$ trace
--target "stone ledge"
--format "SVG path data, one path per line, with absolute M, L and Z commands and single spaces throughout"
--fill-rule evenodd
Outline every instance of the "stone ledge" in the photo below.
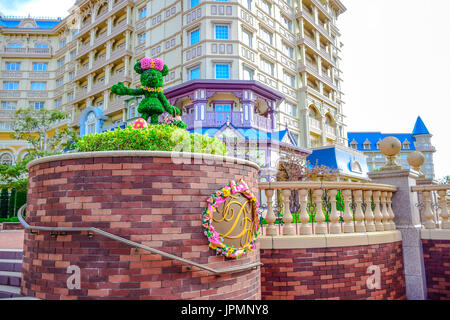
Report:
M 194 164 L 202 164 L 211 161 L 228 164 L 243 164 L 254 168 L 259 171 L 260 167 L 255 163 L 247 160 L 229 157 L 199 153 L 184 153 L 169 151 L 101 151 L 97 152 L 69 153 L 60 155 L 44 157 L 30 162 L 27 166 L 27 169 L 39 164 L 57 161 L 71 160 L 78 159 L 97 158 L 120 157 L 144 157 L 167 158 L 171 158 L 175 156 L 182 161 L 189 159 L 194 160 Z M 202 163 L 195 163 L 201 159 Z
M 397 231 L 376 232 L 370 233 L 335 234 L 300 236 L 277 236 L 271 237 L 265 236 L 260 238 L 261 249 L 299 249 L 322 248 L 352 247 L 355 246 L 364 246 L 380 244 L 393 243 L 402 241 L 402 236 L 400 231 L 396 230 Z
M 421 239 L 426 240 L 450 240 L 450 229 L 433 229 L 422 229 L 421 232 Z

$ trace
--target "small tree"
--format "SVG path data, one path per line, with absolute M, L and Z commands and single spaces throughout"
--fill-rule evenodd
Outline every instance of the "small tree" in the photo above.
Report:
M 15 188 L 11 189 L 9 200 L 9 208 L 8 217 L 14 217 L 16 213 L 16 193 L 17 193 Z
M 1 190 L 0 197 L 0 218 L 7 218 L 8 216 L 8 205 L 9 200 L 8 189 L 4 188 Z
M 31 155 L 34 158 L 39 158 L 51 154 L 60 153 L 72 147 L 76 142 L 78 138 L 76 131 L 71 128 L 65 127 L 58 127 L 59 122 L 68 118 L 68 114 L 55 110 L 45 110 L 47 109 L 36 110 L 32 108 L 21 109 L 16 112 L 14 119 L 14 132 L 12 136 L 14 139 L 27 141 L 32 146 Z M 48 133 L 52 131 L 52 136 Z

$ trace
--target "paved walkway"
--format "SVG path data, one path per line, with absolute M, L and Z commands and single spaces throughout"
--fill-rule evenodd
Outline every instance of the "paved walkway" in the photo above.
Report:
M 18 249 L 23 250 L 24 232 L 23 230 L 18 230 L 20 231 L 1 231 L 0 234 L 0 250 L 3 249 Z

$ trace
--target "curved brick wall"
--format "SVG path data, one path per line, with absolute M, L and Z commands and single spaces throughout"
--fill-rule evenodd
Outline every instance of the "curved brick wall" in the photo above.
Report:
M 426 240 L 422 240 L 423 251 L 428 293 L 428 299 L 435 300 L 450 300 L 450 240 L 434 240 L 428 239 Z
M 401 242 L 375 245 L 333 248 L 276 250 L 272 249 L 261 250 L 261 261 L 264 265 L 261 270 L 262 284 L 262 300 L 282 300 L 339 299 L 345 300 L 368 299 L 386 300 L 391 299 L 406 299 L 406 294 L 403 263 L 402 246 Z M 369 276 L 367 270 L 370 265 L 379 266 L 381 271 L 381 290 L 368 290 L 366 283 Z
M 217 269 L 246 264 L 259 261 L 259 249 L 239 261 L 227 261 L 208 248 L 208 242 L 202 231 L 201 221 L 207 198 L 217 189 L 234 180 L 244 179 L 252 190 L 256 191 L 258 168 L 247 162 L 200 164 L 174 164 L 170 158 L 151 156 L 158 153 L 136 153 L 132 156 L 117 152 L 113 153 L 82 154 L 79 158 L 67 159 L 67 155 L 49 158 L 31 163 L 27 222 L 31 225 L 63 227 L 95 227 L 111 233 Z M 145 252 L 97 235 L 91 238 L 84 234 L 73 232 L 55 237 L 48 232 L 40 232 L 36 236 L 27 230 L 25 235 L 22 292 L 25 296 L 33 296 L 43 299 L 216 299 L 260 299 L 260 269 L 217 277 L 207 272 L 195 268 L 192 272 L 179 263 Z M 81 268 L 81 289 L 68 290 L 67 285 L 69 275 L 66 268 L 74 264 Z

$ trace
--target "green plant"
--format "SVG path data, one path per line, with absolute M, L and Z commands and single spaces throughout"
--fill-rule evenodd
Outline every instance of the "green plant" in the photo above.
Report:
M 32 108 L 20 109 L 15 113 L 14 122 L 14 133 L 10 135 L 15 139 L 27 141 L 31 146 L 29 152 L 30 158 L 38 158 L 49 155 L 57 154 L 71 148 L 79 137 L 74 129 L 66 127 L 58 127 L 60 121 L 67 119 L 69 114 L 55 110 L 48 110 L 46 109 L 36 110 Z
M 205 135 L 193 134 L 172 125 L 153 125 L 146 129 L 133 129 L 131 125 L 124 129 L 120 129 L 99 134 L 88 135 L 80 139 L 76 145 L 76 149 L 80 152 L 107 151 L 130 150 L 163 151 L 193 152 L 198 153 L 205 153 L 217 155 L 226 155 L 226 151 L 224 143 L 219 140 Z
M 0 223 L 5 223 L 6 221 L 6 223 L 10 222 L 14 223 L 18 223 L 19 221 L 18 217 L 11 217 L 9 218 L 0 218 Z
M 15 216 L 16 208 L 16 194 L 17 192 L 15 188 L 14 188 L 12 189 L 11 189 L 9 201 L 8 216 L 8 217 L 12 217 Z
M 175 117 L 182 115 L 180 111 L 177 107 L 171 105 L 165 96 L 163 92 L 164 77 L 169 74 L 169 68 L 162 60 L 158 59 L 143 58 L 143 59 L 135 64 L 134 69 L 139 75 L 140 73 L 141 88 L 137 89 L 131 89 L 127 87 L 121 82 L 111 87 L 111 91 L 117 95 L 144 96 L 138 108 L 138 111 L 144 119 L 155 125 L 159 123 L 159 116 L 166 112 Z M 185 125 L 180 119 L 176 119 L 178 125 L 181 127 Z
M 9 197 L 8 190 L 9 189 L 4 188 L 1 190 L 0 197 L 0 218 L 8 218 Z

